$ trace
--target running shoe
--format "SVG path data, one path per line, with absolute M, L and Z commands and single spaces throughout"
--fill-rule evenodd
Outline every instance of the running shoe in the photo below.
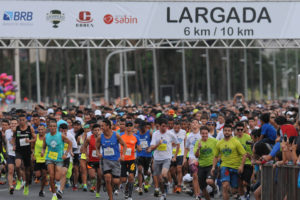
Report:
M 62 191 L 58 190 L 57 190 L 56 194 L 58 199 L 62 199 L 62 195 L 63 195 Z
M 39 194 L 40 197 L 45 197 L 45 192 L 44 191 L 40 191 Z
M 138 188 L 138 191 L 139 195 L 143 195 L 143 191 L 142 188 Z
M 182 190 L 180 186 L 177 186 L 175 192 L 178 194 L 180 194 Z
M 75 191 L 79 190 L 78 189 L 77 186 L 73 186 L 72 190 Z
M 57 196 L 55 195 L 53 195 L 51 200 L 58 200 Z
M 23 194 L 26 196 L 28 196 L 29 192 L 29 186 L 24 186 Z
M 12 185 L 9 190 L 9 193 L 12 195 L 14 191 L 14 187 Z
M 152 186 L 149 184 L 145 185 L 144 186 L 144 192 L 146 193 L 150 190 L 148 189 Z
M 166 200 L 166 194 L 162 194 L 160 198 L 160 200 Z
M 158 188 L 156 188 L 154 192 L 154 196 L 157 197 L 159 196 L 159 192 L 160 193 Z
M 100 193 L 97 193 L 96 191 L 96 198 L 100 198 Z
M 17 180 L 16 187 L 15 189 L 18 190 L 22 189 L 21 188 L 21 181 Z
M 83 189 L 84 192 L 87 192 L 88 188 L 87 190 L 87 186 L 88 185 L 84 184 Z
M 94 193 L 96 189 L 95 185 L 94 187 L 93 185 L 90 189 L 90 192 Z

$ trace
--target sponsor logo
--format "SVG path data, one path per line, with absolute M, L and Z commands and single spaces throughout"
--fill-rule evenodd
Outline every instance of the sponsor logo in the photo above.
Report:
M 76 27 L 94 27 L 93 23 L 91 22 L 93 22 L 93 18 L 91 16 L 91 12 L 89 11 L 80 11 L 79 14 L 78 18 L 75 20 L 79 23 L 76 23 Z
M 138 23 L 138 19 L 136 17 L 124 15 L 117 15 L 113 16 L 110 14 L 106 14 L 103 18 L 104 23 L 107 24 L 136 24 Z
M 51 21 L 49 22 L 53 23 L 53 28 L 58 28 L 58 24 L 63 21 L 65 20 L 65 16 L 64 13 L 63 13 L 59 10 L 51 10 L 48 14 L 47 12 L 47 17 L 46 17 L 48 21 Z
M 3 18 L 2 18 L 4 26 L 5 25 L 30 25 L 33 23 L 31 23 L 33 19 L 33 12 L 29 11 L 4 11 Z

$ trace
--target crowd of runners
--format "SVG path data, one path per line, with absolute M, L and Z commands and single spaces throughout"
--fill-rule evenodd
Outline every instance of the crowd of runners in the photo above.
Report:
M 273 163 L 274 167 L 287 164 L 294 165 L 300 162 L 300 141 L 298 137 L 299 124 L 297 119 L 298 109 L 295 102 L 281 102 L 245 103 L 241 94 L 237 94 L 232 102 L 224 102 L 211 105 L 198 103 L 180 103 L 149 105 L 134 105 L 127 99 L 111 104 L 107 104 L 99 106 L 93 105 L 89 108 L 83 106 L 64 108 L 55 105 L 48 107 L 37 105 L 32 110 L 16 109 L 0 113 L 1 125 L 0 150 L 1 154 L 0 163 L 1 173 L 6 175 L 8 191 L 12 196 L 16 190 L 23 190 L 24 195 L 29 195 L 31 183 L 40 184 L 39 197 L 45 197 L 45 190 L 50 190 L 52 194 L 52 200 L 63 199 L 65 187 L 71 186 L 73 191 L 84 192 L 90 191 L 95 193 L 95 197 L 99 199 L 101 188 L 106 192 L 111 200 L 117 195 L 124 195 L 125 199 L 132 200 L 134 191 L 140 195 L 149 192 L 150 187 L 154 187 L 154 196 L 162 200 L 166 200 L 168 193 L 189 193 L 193 199 L 210 199 L 214 197 L 222 198 L 226 200 L 232 197 L 236 199 L 249 199 L 252 192 L 257 200 L 261 198 L 260 176 L 260 166 L 265 163 Z

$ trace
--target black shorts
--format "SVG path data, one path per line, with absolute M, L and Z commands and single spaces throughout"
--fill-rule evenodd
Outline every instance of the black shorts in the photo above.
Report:
M 250 184 L 252 175 L 253 173 L 253 166 L 251 165 L 244 165 L 244 169 L 242 174 L 240 174 L 240 179 L 248 183 L 249 184 Z
M 137 160 L 137 165 L 139 166 L 143 166 L 144 170 L 144 172 L 148 172 L 151 162 L 151 159 L 153 158 L 149 157 L 138 157 Z
M 70 160 L 70 158 L 66 158 L 63 162 L 63 167 L 68 168 L 69 168 Z
M 79 158 L 80 158 L 78 153 L 76 153 L 75 155 L 74 153 L 73 162 L 74 167 L 75 166 L 79 166 L 80 163 Z
M 88 169 L 92 168 L 96 170 L 100 167 L 100 163 L 98 162 L 88 162 L 88 166 L 87 167 Z
M 48 170 L 47 169 L 46 163 L 36 163 L 35 161 L 34 167 L 34 171 Z
M 177 155 L 176 160 L 175 162 L 171 161 L 171 166 L 169 167 L 173 167 L 182 166 L 183 162 L 183 156 L 178 156 Z
M 215 170 L 215 172 L 212 176 L 211 173 L 212 166 L 202 167 L 199 166 L 198 169 L 198 179 L 199 185 L 201 190 L 205 189 L 207 187 L 207 183 L 206 181 L 207 179 L 211 179 L 215 180 L 217 170 Z
M 7 163 L 8 165 L 11 164 L 15 165 L 15 156 L 8 155 L 7 159 Z
M 135 176 L 136 171 L 136 167 L 135 160 L 131 160 L 129 161 L 121 161 L 121 177 L 127 177 L 127 171 L 130 174 L 134 174 Z
M 31 151 L 27 151 L 17 152 L 16 150 L 15 155 L 16 153 L 15 159 L 21 159 L 23 162 L 25 167 L 30 167 L 31 165 Z

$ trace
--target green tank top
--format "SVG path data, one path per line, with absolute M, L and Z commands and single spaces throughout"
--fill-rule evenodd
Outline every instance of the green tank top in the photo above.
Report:
M 36 158 L 36 163 L 45 163 L 45 159 L 47 152 L 47 148 L 46 151 L 43 157 L 41 157 L 41 153 L 43 146 L 43 142 L 45 141 L 41 140 L 40 141 L 39 134 L 37 134 L 37 138 L 35 143 L 34 152 L 35 160 Z

